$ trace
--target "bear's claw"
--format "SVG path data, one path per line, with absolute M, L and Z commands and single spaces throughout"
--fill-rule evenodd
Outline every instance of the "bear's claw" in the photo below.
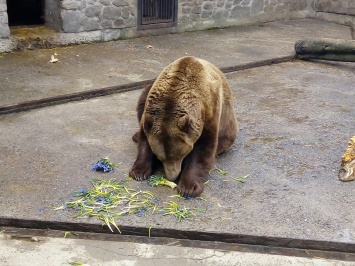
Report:
M 179 183 L 177 188 L 180 195 L 184 197 L 197 197 L 201 195 L 203 191 L 203 183 L 198 182 L 194 182 L 186 184 L 188 182 L 183 182 L 183 180 L 182 179 Z
M 147 180 L 152 173 L 152 171 L 151 167 L 141 166 L 139 166 L 133 165 L 129 173 L 129 176 L 138 181 L 140 181 Z

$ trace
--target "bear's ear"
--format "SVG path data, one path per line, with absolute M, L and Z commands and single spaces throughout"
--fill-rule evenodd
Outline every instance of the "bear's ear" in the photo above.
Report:
M 180 118 L 179 118 L 178 122 L 178 126 L 180 130 L 186 133 L 190 133 L 192 129 L 192 120 L 190 116 L 189 115 L 185 115 Z
M 145 115 L 144 119 L 143 128 L 145 132 L 147 132 L 151 129 L 153 125 L 153 121 L 151 117 L 149 115 Z

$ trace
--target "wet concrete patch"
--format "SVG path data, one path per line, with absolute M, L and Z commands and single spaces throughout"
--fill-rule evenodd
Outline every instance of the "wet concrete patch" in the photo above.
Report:
M 235 110 L 239 119 L 240 131 L 235 145 L 225 154 L 216 159 L 216 165 L 229 173 L 225 176 L 213 171 L 203 196 L 207 201 L 195 200 L 186 201 L 176 199 L 180 204 L 205 210 L 191 219 L 178 223 L 171 217 L 155 214 L 142 217 L 126 216 L 117 221 L 118 225 L 137 227 L 167 229 L 266 236 L 341 242 L 354 244 L 355 233 L 353 205 L 354 182 L 344 183 L 338 181 L 337 174 L 340 164 L 340 158 L 345 149 L 348 140 L 354 133 L 353 119 L 355 115 L 353 90 L 355 67 L 350 64 L 334 64 L 303 62 L 298 61 L 267 67 L 258 68 L 227 74 L 235 96 Z M 93 178 L 111 178 L 126 179 L 126 175 L 136 156 L 136 147 L 131 138 L 138 126 L 134 109 L 140 91 L 133 91 L 116 95 L 60 105 L 18 114 L 0 116 L 2 137 L 0 141 L 2 169 L 0 183 L 0 212 L 2 217 L 79 223 L 86 222 L 101 225 L 101 222 L 93 219 L 83 220 L 72 218 L 72 213 L 53 210 L 71 197 L 72 192 L 81 188 L 89 188 Z M 90 171 L 90 164 L 107 155 L 115 162 L 123 162 L 113 174 L 101 174 Z M 150 190 L 161 198 L 161 202 L 170 201 L 176 192 L 166 188 L 151 188 L 144 182 L 129 181 L 128 186 L 137 189 Z M 245 184 L 231 178 L 248 175 Z

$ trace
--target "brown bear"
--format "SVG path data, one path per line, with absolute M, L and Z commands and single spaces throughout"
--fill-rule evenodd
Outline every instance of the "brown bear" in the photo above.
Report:
M 135 179 L 141 181 L 147 179 L 155 169 L 156 163 L 160 161 L 164 165 L 165 177 L 171 181 L 176 181 L 179 177 L 178 192 L 185 197 L 196 197 L 200 195 L 214 163 L 215 156 L 224 152 L 234 143 L 237 133 L 237 124 L 233 108 L 233 96 L 228 83 L 223 73 L 214 65 L 204 60 L 194 57 L 183 57 L 173 62 L 164 69 L 153 84 L 144 89 L 138 101 L 137 111 L 140 129 L 132 138 L 138 143 L 138 156 L 130 171 L 129 175 Z

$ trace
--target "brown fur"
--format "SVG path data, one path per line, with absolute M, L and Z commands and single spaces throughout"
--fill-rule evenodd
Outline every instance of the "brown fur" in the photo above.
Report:
M 215 156 L 224 152 L 233 144 L 237 133 L 237 125 L 233 109 L 233 97 L 228 83 L 222 72 L 216 67 L 207 61 L 193 57 L 183 57 L 168 65 L 162 72 L 152 86 L 145 88 L 140 96 L 137 107 L 138 119 L 140 123 L 140 130 L 132 137 L 138 144 L 138 156 L 130 171 L 130 176 L 137 180 L 147 179 L 153 173 L 155 162 L 159 159 L 163 164 L 167 178 L 173 181 L 179 177 L 178 190 L 181 195 L 188 197 L 197 197 L 203 192 L 203 184 L 207 179 L 209 172 L 213 165 Z

